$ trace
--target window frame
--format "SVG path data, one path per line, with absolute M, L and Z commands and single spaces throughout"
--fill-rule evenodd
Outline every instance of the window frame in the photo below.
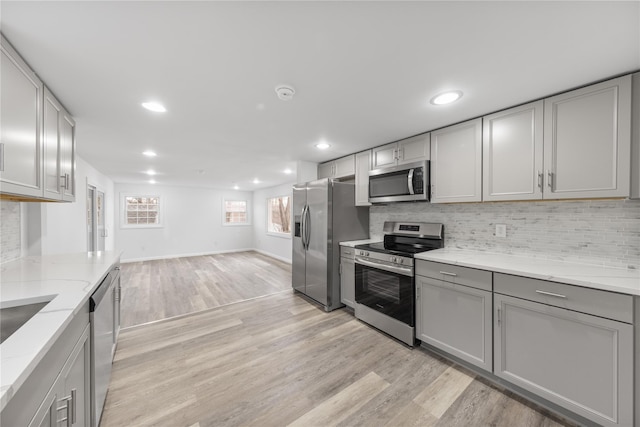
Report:
M 164 228 L 164 197 L 159 194 L 128 193 L 121 193 L 120 196 L 120 228 L 127 229 L 139 229 Z M 130 197 L 141 198 L 158 198 L 158 223 L 152 224 L 129 224 L 127 221 L 127 203 L 126 199 Z
M 292 194 L 283 194 L 277 196 L 267 197 L 266 202 L 266 234 L 270 236 L 284 238 L 292 239 L 292 229 L 291 225 L 292 223 L 291 212 Z M 290 208 L 290 217 L 289 232 L 278 232 L 270 231 L 270 226 L 271 222 L 270 218 L 271 214 L 271 210 L 270 201 L 274 199 L 283 198 L 285 197 L 288 198 L 288 204 Z
M 250 202 L 248 199 L 240 198 L 223 198 L 222 203 L 222 225 L 226 227 L 227 226 L 233 227 L 240 226 L 251 226 L 251 211 Z M 244 202 L 246 206 L 246 222 L 226 222 L 226 202 Z

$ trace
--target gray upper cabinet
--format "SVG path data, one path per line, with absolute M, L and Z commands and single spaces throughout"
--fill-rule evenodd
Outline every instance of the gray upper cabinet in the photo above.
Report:
M 479 118 L 431 132 L 431 203 L 466 202 L 476 202 L 482 200 L 482 119 Z
M 545 180 L 544 199 L 586 198 L 593 197 L 628 197 L 630 180 L 631 76 L 628 75 L 545 99 L 544 112 L 544 168 Z
M 2 36 L 1 45 L 1 61 L 0 65 L 1 85 L 0 91 L 1 95 L 0 120 L 2 124 L 0 135 L 0 172 L 1 194 L 10 195 L 32 197 L 43 197 L 41 112 L 43 95 L 43 84 L 7 41 Z
M 318 165 L 318 179 L 327 178 L 334 178 L 336 179 L 354 176 L 355 174 L 355 155 L 353 154 L 338 159 L 323 163 Z
M 375 148 L 371 150 L 371 169 L 376 169 L 424 160 L 430 160 L 430 133 L 425 133 L 396 142 Z
M 44 197 L 52 200 L 75 201 L 75 121 L 45 86 L 44 93 L 43 135 L 44 147 Z
M 631 198 L 640 199 L 640 72 L 634 74 L 632 78 L 632 135 L 632 155 L 631 186 Z
M 531 103 L 483 117 L 483 201 L 522 200 L 542 200 L 543 178 L 543 100 Z
M 76 125 L 74 119 L 64 110 L 61 118 L 60 137 L 60 164 L 62 184 L 63 200 L 71 202 L 75 201 L 76 191 L 76 182 L 75 178 L 76 164 L 75 156 L 76 148 L 75 135 Z
M 355 202 L 356 206 L 371 206 L 368 199 L 369 195 L 369 172 L 371 168 L 371 150 L 367 150 L 356 154 L 355 157 L 356 168 L 355 181 Z

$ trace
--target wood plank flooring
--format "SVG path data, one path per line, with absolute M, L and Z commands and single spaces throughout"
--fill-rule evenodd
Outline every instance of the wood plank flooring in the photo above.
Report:
M 291 289 L 291 265 L 253 251 L 138 262 L 121 264 L 122 289 L 121 324 L 123 328 L 203 310 Z
M 346 309 L 327 313 L 292 292 L 281 292 L 269 296 L 223 306 L 191 315 L 126 329 L 120 335 L 110 386 L 100 427 L 143 426 L 197 427 L 220 426 L 368 426 L 561 426 L 570 424 L 546 414 L 530 404 L 477 378 L 474 374 L 420 348 L 410 349 L 356 319 Z

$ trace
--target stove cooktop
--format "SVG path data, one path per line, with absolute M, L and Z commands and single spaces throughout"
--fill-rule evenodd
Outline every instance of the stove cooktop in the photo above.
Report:
M 443 247 L 439 245 L 433 247 L 429 247 L 422 244 L 409 245 L 405 244 L 397 246 L 393 246 L 385 247 L 384 242 L 377 242 L 377 243 L 357 245 L 354 247 L 357 249 L 374 252 L 384 253 L 413 258 L 414 254 L 436 249 Z

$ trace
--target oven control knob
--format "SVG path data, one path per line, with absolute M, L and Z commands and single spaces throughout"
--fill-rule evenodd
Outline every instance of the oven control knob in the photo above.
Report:
M 398 263 L 402 264 L 404 263 L 404 259 L 400 258 L 397 262 L 400 262 Z
M 366 252 L 365 256 L 370 256 L 370 253 L 368 252 Z
M 390 256 L 390 261 L 395 263 L 396 261 L 397 263 L 397 258 L 393 256 L 391 258 Z

